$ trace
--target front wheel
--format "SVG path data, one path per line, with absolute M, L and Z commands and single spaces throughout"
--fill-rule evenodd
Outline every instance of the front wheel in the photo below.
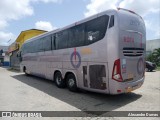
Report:
M 70 91 L 75 92 L 78 90 L 76 82 L 76 79 L 74 75 L 73 74 L 69 74 L 67 77 L 67 86 Z
M 56 72 L 58 73 L 55 73 L 54 78 L 55 83 L 57 87 L 62 88 L 66 87 L 65 86 L 65 82 L 62 78 L 62 76 L 60 72 Z

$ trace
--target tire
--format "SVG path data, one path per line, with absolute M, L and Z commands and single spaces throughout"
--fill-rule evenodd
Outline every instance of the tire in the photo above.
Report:
M 76 82 L 76 79 L 74 75 L 73 74 L 69 74 L 67 77 L 67 86 L 69 90 L 73 92 L 77 92 L 78 90 Z
M 65 81 L 66 80 L 62 79 L 62 74 L 60 72 L 56 72 L 54 76 L 54 80 L 57 87 L 60 88 L 64 88 L 66 85 Z

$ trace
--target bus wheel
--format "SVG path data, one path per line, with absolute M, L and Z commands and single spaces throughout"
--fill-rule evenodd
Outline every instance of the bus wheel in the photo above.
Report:
M 76 79 L 74 75 L 73 74 L 69 74 L 67 77 L 67 86 L 70 91 L 75 92 L 78 90 L 76 82 Z
M 62 76 L 60 72 L 56 72 L 54 76 L 54 80 L 57 87 L 62 88 L 66 87 L 65 86 L 65 82 L 62 78 Z

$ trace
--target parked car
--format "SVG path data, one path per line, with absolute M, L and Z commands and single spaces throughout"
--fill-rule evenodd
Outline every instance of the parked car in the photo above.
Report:
M 156 64 L 149 61 L 146 61 L 146 71 L 152 71 L 156 69 Z

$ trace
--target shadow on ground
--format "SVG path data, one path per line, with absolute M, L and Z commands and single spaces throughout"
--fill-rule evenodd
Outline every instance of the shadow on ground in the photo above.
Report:
M 49 95 L 60 100 L 77 108 L 81 110 L 82 111 L 112 111 L 118 108 L 128 104 L 139 99 L 142 95 L 134 93 L 123 94 L 119 95 L 109 95 L 96 93 L 90 92 L 82 92 L 76 93 L 70 92 L 70 91 L 66 89 L 68 88 L 62 89 L 57 88 L 54 84 L 54 82 L 44 79 L 32 76 L 26 76 L 22 74 L 21 75 L 17 75 L 13 76 L 12 77 L 19 81 L 24 83 L 32 87 L 44 92 Z

